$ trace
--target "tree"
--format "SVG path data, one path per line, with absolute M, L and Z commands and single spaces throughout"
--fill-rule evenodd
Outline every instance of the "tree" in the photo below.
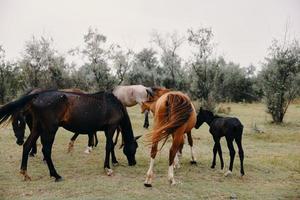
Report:
M 281 44 L 278 40 L 274 40 L 269 50 L 269 55 L 266 59 L 266 63 L 264 64 L 262 72 L 263 89 L 267 108 L 267 112 L 271 114 L 273 121 L 277 123 L 282 123 L 285 114 L 292 100 L 296 98 L 300 91 L 300 50 L 298 41 L 294 40 L 290 42 L 287 41 L 285 36 L 284 42 Z
M 152 49 L 143 48 L 140 52 L 135 55 L 133 63 L 132 69 L 129 73 L 128 80 L 129 84 L 142 84 L 146 86 L 153 86 L 160 85 L 161 79 L 161 75 L 162 71 L 160 67 L 156 56 L 158 54 Z
M 182 36 L 179 36 L 177 32 L 173 32 L 170 36 L 168 33 L 166 37 L 164 37 L 160 34 L 156 32 L 154 32 L 152 36 L 152 41 L 162 50 L 161 59 L 162 67 L 164 76 L 163 79 L 163 85 L 167 87 L 168 88 L 170 88 L 183 89 L 178 87 L 183 83 L 178 82 L 183 80 L 181 76 L 183 71 L 181 64 L 182 61 L 180 57 L 177 53 L 178 50 L 186 39 Z
M 35 88 L 39 87 L 44 88 L 61 88 L 65 87 L 65 82 L 68 78 L 68 75 L 66 71 L 67 65 L 65 61 L 65 58 L 56 51 L 53 46 L 53 39 L 51 38 L 42 37 L 38 39 L 33 36 L 31 40 L 27 41 L 25 44 L 25 50 L 22 58 L 19 62 L 19 66 L 21 67 L 23 74 L 23 81 L 25 88 Z
M 209 101 L 213 101 L 216 99 L 212 97 L 212 92 L 211 87 L 212 79 L 209 78 L 213 76 L 212 71 L 209 72 L 208 66 L 214 63 L 209 62 L 209 58 L 211 55 L 213 50 L 213 46 L 212 42 L 213 34 L 211 28 L 200 28 L 196 30 L 196 31 L 192 29 L 188 29 L 187 34 L 188 32 L 188 42 L 190 46 L 194 49 L 193 55 L 193 59 L 194 60 L 190 61 L 191 68 L 190 77 L 191 75 L 192 85 L 191 92 L 197 99 L 201 99 L 203 105 L 207 105 L 207 109 L 212 110 L 214 109 L 214 103 Z
M 115 52 L 113 56 L 112 55 L 113 63 L 114 67 L 116 71 L 116 76 L 118 80 L 117 86 L 123 83 L 127 78 L 128 80 L 128 74 L 132 66 L 133 61 L 134 53 L 133 51 L 129 49 L 126 51 L 125 52 L 121 49 L 120 49 L 116 51 Z
M 8 101 L 15 97 L 16 94 L 18 93 L 19 85 L 18 79 L 20 78 L 20 72 L 18 68 L 13 66 L 14 65 L 6 61 L 5 57 L 5 51 L 1 45 L 0 46 L 0 104 L 3 104 Z
M 85 67 L 86 65 L 89 73 L 93 76 L 93 81 L 90 83 L 95 86 L 97 90 L 107 90 L 113 88 L 113 87 L 115 83 L 114 78 L 110 73 L 110 69 L 109 69 L 107 61 L 109 57 L 111 48 L 112 47 L 108 48 L 105 46 L 107 39 L 107 38 L 96 29 L 89 28 L 87 34 L 84 35 L 84 41 L 85 45 L 83 49 L 83 50 L 80 51 L 84 57 L 85 58 L 87 59 L 87 63 L 85 63 Z M 92 84 L 95 80 L 96 84 Z

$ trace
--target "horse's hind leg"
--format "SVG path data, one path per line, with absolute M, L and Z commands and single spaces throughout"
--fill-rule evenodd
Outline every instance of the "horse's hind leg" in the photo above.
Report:
M 186 133 L 188 141 L 191 151 L 191 159 L 190 163 L 193 164 L 197 164 L 194 154 L 193 145 L 193 140 L 191 135 L 191 131 L 190 131 Z
M 180 146 L 183 143 L 184 139 L 184 135 L 179 133 L 182 131 L 180 129 L 176 129 L 178 130 L 174 133 L 174 137 L 172 145 L 170 149 L 169 156 L 169 164 L 168 175 L 168 179 L 171 185 L 177 184 L 176 183 L 174 177 L 174 160 Z
M 57 127 L 53 127 L 49 129 L 51 130 L 47 132 L 45 132 L 45 128 L 43 131 L 41 135 L 41 141 L 43 146 L 42 151 L 44 155 L 44 157 L 47 163 L 51 178 L 52 177 L 54 177 L 56 182 L 61 181 L 62 179 L 62 177 L 57 173 L 51 158 L 52 150 L 52 146 L 55 138 L 56 130 L 57 132 Z
M 85 151 L 83 151 L 87 154 L 89 154 L 92 150 L 93 145 L 94 147 L 94 133 L 89 133 L 88 136 L 88 145 Z
M 245 174 L 244 171 L 243 163 L 244 157 L 244 152 L 242 146 L 242 135 L 239 137 L 235 138 L 236 143 L 238 147 L 239 152 L 240 164 L 240 172 L 242 176 Z
M 226 137 L 227 144 L 229 151 L 230 155 L 230 159 L 229 172 L 228 170 L 225 174 L 225 176 L 227 176 L 231 174 L 233 169 L 233 165 L 235 154 L 235 150 L 233 144 L 233 138 L 229 137 Z
M 151 150 L 151 154 L 150 165 L 148 170 L 146 174 L 146 179 L 144 183 L 144 186 L 147 187 L 152 187 L 152 183 L 153 175 L 154 174 L 153 171 L 155 158 L 157 153 L 157 149 L 158 143 L 153 143 L 152 146 Z
M 74 143 L 77 138 L 79 134 L 80 133 L 75 133 L 70 140 L 68 148 L 68 153 L 72 151 L 74 147 Z

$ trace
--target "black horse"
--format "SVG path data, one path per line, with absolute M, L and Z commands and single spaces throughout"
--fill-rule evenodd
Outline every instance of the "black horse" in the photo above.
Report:
M 31 132 L 32 126 L 32 118 L 30 114 L 31 113 L 25 113 L 20 110 L 19 112 L 16 112 L 12 114 L 12 125 L 16 138 L 20 138 L 15 142 L 21 146 L 24 142 L 24 138 L 26 126 L 26 123 Z M 87 148 L 85 152 L 88 153 L 90 152 L 92 148 L 97 146 L 98 142 L 98 140 L 96 132 L 92 133 L 86 133 L 88 136 L 88 144 Z M 75 141 L 79 135 L 79 133 L 75 133 L 70 140 L 68 150 L 69 153 L 72 149 Z M 25 96 L 31 94 L 40 93 L 38 92 L 44 91 L 40 88 L 35 88 L 26 92 L 23 96 Z M 30 152 L 29 155 L 33 157 L 37 154 L 37 146 L 36 144 L 37 143 L 33 144 Z M 86 93 L 78 89 L 64 89 L 66 90 L 61 90 L 64 91 L 69 92 L 84 93 Z
M 220 159 L 221 165 L 221 169 L 225 168 L 222 156 L 222 152 L 220 142 L 221 137 L 225 136 L 230 154 L 230 160 L 229 171 L 225 173 L 225 177 L 226 176 L 232 173 L 235 151 L 233 144 L 233 140 L 235 140 L 239 150 L 240 163 L 241 167 L 240 172 L 243 177 L 244 173 L 245 175 L 243 166 L 244 154 L 242 146 L 242 140 L 243 126 L 239 120 L 239 119 L 231 117 L 222 117 L 214 115 L 213 113 L 207 110 L 200 108 L 199 112 L 197 116 L 197 121 L 195 127 L 197 130 L 205 121 L 209 125 L 210 129 L 209 130 L 213 137 L 215 143 L 213 149 L 213 159 L 211 168 L 215 168 L 216 162 L 216 153 L 218 152 Z
M 56 171 L 51 158 L 52 147 L 58 127 L 62 127 L 72 132 L 81 133 L 92 133 L 98 131 L 104 131 L 106 138 L 106 149 L 104 167 L 108 175 L 113 174 L 110 168 L 109 159 L 111 153 L 114 157 L 113 141 L 112 139 L 116 128 L 120 126 L 122 129 L 124 144 L 123 152 L 127 157 L 129 165 L 136 165 L 135 154 L 138 146 L 134 137 L 130 120 L 127 111 L 119 100 L 112 93 L 101 92 L 93 94 L 85 94 L 73 92 L 53 91 L 42 91 L 42 92 L 25 96 L 15 101 L 9 103 L 0 108 L 0 124 L 6 121 L 14 113 L 22 110 L 32 116 L 32 129 L 30 134 L 23 146 L 23 151 L 21 168 L 21 172 L 24 176 L 25 180 L 31 180 L 27 173 L 27 164 L 29 151 L 39 136 L 41 137 L 42 151 L 50 172 L 50 176 L 55 177 L 56 182 L 62 179 Z

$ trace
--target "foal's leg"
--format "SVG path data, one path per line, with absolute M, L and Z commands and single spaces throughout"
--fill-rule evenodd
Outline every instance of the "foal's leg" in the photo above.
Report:
M 54 177 L 55 178 L 55 182 L 61 181 L 62 179 L 62 177 L 57 173 L 51 158 L 52 150 L 52 146 L 55 138 L 56 132 L 58 128 L 56 126 L 52 126 L 49 131 L 46 132 L 45 130 L 42 132 L 41 137 L 41 141 L 43 146 L 42 151 L 44 155 L 44 157 L 47 163 L 50 174 L 50 177 Z
M 144 123 L 143 127 L 147 129 L 148 129 L 149 125 L 149 119 L 148 114 L 149 116 L 149 111 L 147 110 L 146 109 L 144 113 L 145 117 Z
M 184 133 L 180 134 L 180 133 L 182 129 L 178 129 L 174 134 L 174 137 L 171 148 L 170 147 L 169 158 L 169 166 L 168 175 L 168 179 L 171 185 L 177 184 L 176 183 L 174 179 L 174 160 L 180 146 L 184 141 Z
M 75 133 L 71 139 L 70 140 L 68 148 L 68 153 L 72 151 L 74 146 L 74 143 L 77 138 L 79 134 L 80 133 Z
M 224 163 L 222 155 L 222 150 L 220 142 L 218 144 L 218 152 L 220 160 L 221 165 L 221 169 L 222 171 L 224 167 Z
M 235 138 L 236 143 L 238 147 L 239 152 L 240 164 L 240 168 L 241 166 L 240 172 L 242 176 L 245 174 L 244 171 L 243 163 L 244 157 L 244 152 L 242 146 L 242 135 L 239 137 Z
M 150 165 L 146 175 L 146 179 L 144 183 L 144 186 L 147 187 L 152 187 L 152 183 L 153 175 L 154 161 L 157 153 L 157 149 L 158 143 L 152 143 L 151 154 Z
M 188 141 L 191 151 L 191 159 L 190 163 L 193 164 L 197 164 L 194 154 L 193 145 L 193 140 L 191 135 L 191 131 L 190 131 L 186 133 Z
M 233 144 L 233 138 L 229 137 L 226 137 L 227 144 L 230 154 L 230 159 L 229 172 L 228 170 L 225 174 L 225 176 L 231 175 L 229 174 L 232 174 L 233 165 L 235 153 L 235 150 Z
M 222 157 L 222 153 L 220 143 L 220 138 L 215 136 L 213 136 L 214 141 L 215 143 L 213 149 L 213 159 L 212 163 L 211 168 L 214 169 L 216 164 L 216 155 L 219 150 L 219 154 L 221 162 L 221 168 L 223 169 L 222 165 L 223 159 L 221 159 Z

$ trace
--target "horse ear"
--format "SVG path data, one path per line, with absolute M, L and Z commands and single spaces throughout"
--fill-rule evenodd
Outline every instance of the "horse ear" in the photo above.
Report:
M 139 135 L 139 136 L 134 137 L 135 141 L 136 141 L 143 135 Z

